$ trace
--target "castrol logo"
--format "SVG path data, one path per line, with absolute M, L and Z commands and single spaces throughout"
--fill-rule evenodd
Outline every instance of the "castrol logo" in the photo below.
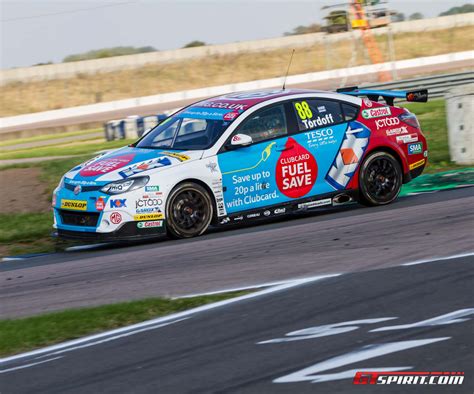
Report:
M 380 107 L 378 108 L 366 109 L 362 111 L 362 117 L 366 119 L 382 117 L 391 115 L 391 111 L 390 107 Z

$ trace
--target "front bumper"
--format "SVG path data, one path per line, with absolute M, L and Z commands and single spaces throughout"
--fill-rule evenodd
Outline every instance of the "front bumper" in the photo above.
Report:
M 79 240 L 86 240 L 92 242 L 105 242 L 130 241 L 156 238 L 164 235 L 166 232 L 165 220 L 162 220 L 162 227 L 142 228 L 137 227 L 137 222 L 128 222 L 122 225 L 118 230 L 107 233 L 102 233 L 90 231 L 81 231 L 67 230 L 59 228 L 54 231 L 53 236 L 64 239 Z

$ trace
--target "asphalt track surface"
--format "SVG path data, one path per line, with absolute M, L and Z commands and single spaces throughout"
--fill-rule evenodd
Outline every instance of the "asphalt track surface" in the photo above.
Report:
M 101 250 L 61 253 L 0 264 L 0 314 L 2 318 L 30 315 L 73 307 L 97 305 L 154 296 L 177 296 L 209 292 L 317 275 L 363 271 L 393 266 L 409 261 L 473 252 L 474 204 L 474 188 L 464 188 L 401 198 L 386 207 L 367 208 L 356 205 L 318 213 L 294 216 L 286 219 L 257 225 L 217 231 L 191 240 L 163 241 L 132 246 L 114 245 Z
M 73 125 L 94 123 L 108 121 L 112 119 L 122 119 L 131 115 L 138 115 L 142 116 L 159 113 L 170 110 L 183 107 L 199 100 L 197 99 L 192 99 L 159 104 L 147 105 L 125 109 L 115 110 L 105 112 L 98 114 L 90 114 L 62 119 L 38 122 L 28 125 L 28 130 L 47 128 L 61 127 Z M 442 73 L 465 69 L 472 69 L 473 64 L 472 60 L 468 60 L 435 65 L 428 65 L 420 67 L 404 69 L 397 71 L 398 75 L 398 79 L 404 79 L 420 75 L 427 75 L 431 73 Z M 289 87 L 307 89 L 333 90 L 341 86 L 341 78 L 308 83 L 289 85 Z M 351 77 L 346 81 L 346 86 L 361 84 L 373 83 L 377 82 L 377 73 L 363 76 Z M 5 133 L 24 130 L 24 125 L 3 127 L 0 132 Z
M 472 393 L 474 389 L 474 372 L 473 333 L 474 328 L 473 255 L 467 257 L 353 273 L 311 282 L 183 316 L 171 316 L 166 322 L 116 335 L 58 348 L 13 360 L 0 360 L 0 390 L 2 394 L 15 393 L 271 393 Z M 373 371 L 379 368 L 394 371 L 464 372 L 464 383 L 457 386 L 407 385 L 353 385 L 352 380 L 356 371 Z

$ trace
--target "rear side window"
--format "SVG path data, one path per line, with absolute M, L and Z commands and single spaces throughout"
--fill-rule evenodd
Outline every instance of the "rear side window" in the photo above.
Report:
M 302 131 L 319 128 L 327 127 L 344 121 L 340 103 L 335 101 L 312 98 L 308 99 L 296 100 L 292 102 L 293 107 L 295 112 L 298 124 L 299 130 Z
M 342 103 L 342 108 L 345 121 L 349 121 L 355 119 L 357 116 L 359 108 L 353 105 L 351 105 L 346 103 Z

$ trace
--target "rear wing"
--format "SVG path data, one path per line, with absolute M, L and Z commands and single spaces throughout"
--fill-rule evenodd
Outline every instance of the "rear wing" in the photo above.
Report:
M 392 106 L 394 103 L 394 99 L 397 98 L 403 99 L 409 102 L 428 102 L 428 90 L 424 89 L 409 91 L 376 90 L 360 89 L 356 87 L 349 87 L 337 89 L 337 93 L 340 93 L 355 96 L 365 96 L 369 99 L 373 101 L 378 101 L 379 97 L 382 97 L 387 104 Z

